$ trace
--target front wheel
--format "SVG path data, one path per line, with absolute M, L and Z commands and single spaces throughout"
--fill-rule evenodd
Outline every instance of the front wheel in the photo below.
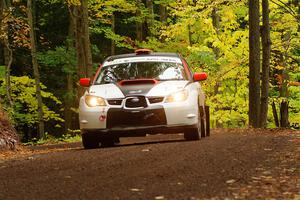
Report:
M 200 139 L 202 134 L 201 133 L 202 124 L 201 117 L 200 109 L 199 107 L 198 114 L 198 119 L 197 123 L 198 122 L 195 128 L 189 129 L 184 132 L 184 137 L 185 139 L 190 141 L 191 140 L 198 140 Z
M 210 115 L 209 106 L 205 106 L 205 116 L 206 130 L 206 136 L 210 136 Z
M 201 133 L 201 138 L 203 138 L 207 136 L 206 123 L 206 110 L 205 110 L 206 108 L 202 106 L 199 107 L 200 113 L 200 123 L 201 131 L 200 129 Z
M 111 147 L 115 145 L 116 144 L 120 143 L 119 137 L 107 136 L 102 136 L 100 139 L 101 148 L 102 147 Z
M 200 138 L 200 134 L 201 134 L 199 130 L 197 129 L 199 128 L 194 128 L 189 130 L 188 130 L 184 132 L 184 138 L 189 141 L 195 140 L 199 140 Z
M 99 141 L 95 134 L 87 132 L 82 132 L 82 143 L 84 148 L 87 149 L 91 149 L 99 147 Z

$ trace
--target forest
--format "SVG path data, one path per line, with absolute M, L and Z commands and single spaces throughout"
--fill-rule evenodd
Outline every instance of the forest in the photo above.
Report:
M 177 52 L 187 59 L 194 72 L 208 72 L 209 79 L 201 83 L 207 96 L 207 103 L 210 107 L 211 119 L 211 128 L 251 127 L 260 128 L 288 127 L 299 130 L 300 111 L 300 0 L 181 0 L 177 1 L 167 0 L 0 0 L 0 89 L 1 107 L 23 142 L 51 135 L 57 137 L 67 134 L 76 134 L 78 129 L 78 98 L 83 92 L 83 88 L 79 86 L 78 81 L 80 77 L 92 77 L 103 60 L 110 55 L 134 52 L 137 48 L 148 48 L 158 52 Z

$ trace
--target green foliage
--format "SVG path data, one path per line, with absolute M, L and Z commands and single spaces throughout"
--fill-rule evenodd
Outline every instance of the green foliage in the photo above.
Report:
M 44 53 L 39 53 L 38 55 L 38 59 L 41 64 L 52 68 L 60 68 L 61 71 L 66 74 L 75 74 L 76 72 L 76 59 L 75 52 L 74 48 L 67 48 L 63 46 L 59 46 L 61 47 L 56 47 L 55 50 L 49 50 Z
M 156 51 L 167 51 L 180 52 L 184 56 L 195 71 L 204 71 L 209 73 L 209 79 L 202 83 L 208 98 L 206 102 L 210 105 L 212 114 L 211 118 L 214 126 L 239 127 L 247 125 L 248 121 L 248 37 L 248 8 L 247 1 L 233 1 L 225 3 L 222 1 L 210 1 L 202 0 L 195 3 L 188 1 L 164 1 L 168 7 L 169 11 L 169 15 L 168 24 L 162 25 L 159 30 L 159 37 L 151 37 L 146 41 L 142 42 L 139 46 L 150 48 Z M 272 30 L 271 28 L 272 49 L 273 53 L 271 66 L 273 75 L 279 71 L 286 70 L 292 78 L 299 80 L 299 76 L 294 76 L 299 70 L 300 51 L 298 25 L 297 18 L 286 12 L 283 8 L 271 3 L 271 11 L 270 16 Z M 298 110 L 299 101 L 298 88 L 289 87 L 290 112 L 290 121 L 294 122 L 300 118 Z M 279 103 L 279 96 L 278 85 L 275 84 L 274 77 L 271 76 L 272 84 L 271 86 L 270 97 L 275 98 Z M 218 23 L 214 23 L 213 14 L 214 10 L 220 20 Z M 272 111 L 270 108 L 268 117 L 269 123 L 273 121 Z M 297 8 L 292 6 L 295 12 Z M 278 61 L 282 58 L 281 62 Z
M 66 91 L 67 86 L 66 85 L 67 81 L 63 81 L 66 79 L 67 75 L 72 76 L 72 80 L 74 80 L 74 84 L 77 76 L 77 66 L 75 49 L 71 47 L 68 48 L 64 46 L 59 46 L 53 50 L 49 50 L 45 52 L 38 53 L 38 59 L 43 71 L 47 71 L 49 73 L 42 73 L 42 80 L 44 84 L 51 85 L 52 90 L 55 95 L 63 96 L 63 99 L 67 99 L 71 102 L 76 96 L 76 90 L 70 91 Z M 70 40 L 67 40 L 67 44 L 71 42 Z
M 32 128 L 38 123 L 38 115 L 37 110 L 38 106 L 36 98 L 35 89 L 35 81 L 27 76 L 18 77 L 12 76 L 11 79 L 11 85 L 13 105 L 14 105 L 12 112 L 12 116 L 15 124 L 18 129 L 24 126 Z M 60 115 L 51 110 L 47 105 L 43 105 L 44 116 L 43 117 L 46 122 L 51 121 L 58 123 L 65 121 L 60 117 Z M 42 92 L 42 96 L 45 102 L 50 102 L 56 105 L 60 105 L 61 104 L 60 100 L 55 97 L 52 93 L 46 91 L 47 87 L 41 84 Z M 4 100 L 5 92 L 5 86 L 2 81 L 0 88 L 0 95 L 2 100 Z
M 290 110 L 289 120 L 290 124 L 298 124 L 299 126 L 300 120 L 300 87 L 291 86 L 290 85 L 288 89 L 289 97 L 289 112 Z M 296 73 L 291 77 L 292 81 L 299 81 L 300 73 Z
M 0 79 L 6 78 L 5 77 L 5 66 L 0 66 Z
M 169 2 L 171 9 L 169 15 L 177 19 L 174 21 L 169 21 L 169 24 L 161 27 L 160 32 L 160 38 L 149 38 L 148 42 L 143 42 L 141 46 L 151 48 L 157 51 L 167 51 L 180 52 L 187 60 L 192 67 L 194 71 L 203 71 L 208 72 L 209 76 L 208 80 L 202 83 L 207 96 L 207 102 L 210 106 L 212 115 L 211 118 L 213 126 L 223 126 L 227 127 L 246 126 L 248 119 L 248 77 L 247 79 L 248 71 L 247 63 L 248 51 L 248 29 L 240 24 L 246 22 L 248 12 L 246 1 L 233 2 L 223 5 L 221 1 L 212 2 L 200 1 L 194 5 L 187 1 L 180 2 Z M 213 8 L 217 8 L 217 14 L 221 20 L 217 28 L 213 23 L 212 14 Z
M 47 133 L 46 133 L 44 138 L 40 139 L 33 138 L 30 142 L 24 143 L 26 145 L 36 145 L 51 144 L 68 143 L 76 142 L 80 142 L 81 140 L 80 130 L 75 130 L 71 131 L 74 132 L 73 134 L 63 134 L 63 135 L 59 137 L 55 137 Z
M 234 0 L 230 1 L 218 0 L 199 0 L 195 1 L 185 0 L 180 1 L 164 0 L 153 0 L 153 16 L 148 9 L 146 1 L 138 0 L 88 0 L 89 14 L 90 37 L 92 44 L 94 65 L 97 66 L 111 51 L 111 40 L 116 44 L 116 53 L 130 52 L 137 47 L 150 48 L 156 51 L 178 52 L 182 54 L 194 71 L 206 71 L 209 75 L 208 80 L 201 83 L 207 95 L 207 101 L 211 108 L 212 121 L 215 126 L 245 126 L 248 122 L 248 30 L 248 0 Z M 80 4 L 80 0 L 41 0 L 36 2 L 37 8 L 37 34 L 40 53 L 38 57 L 41 68 L 41 80 L 55 96 L 59 96 L 66 103 L 73 101 L 77 93 L 75 89 L 69 92 L 67 84 L 71 75 L 73 84 L 71 88 L 76 88 L 76 55 L 73 42 L 66 40 L 69 35 L 69 26 L 68 9 Z M 278 107 L 281 99 L 278 84 L 274 75 L 286 73 L 291 81 L 300 81 L 300 48 L 298 8 L 294 1 L 283 0 L 281 1 L 270 1 L 270 18 L 272 49 L 270 92 L 270 98 L 275 101 Z M 28 30 L 25 22 L 26 14 L 26 6 L 19 1 L 12 1 L 15 20 L 10 22 L 11 34 L 9 39 L 19 44 L 14 46 L 14 63 L 24 63 L 23 68 L 12 66 L 12 74 L 20 76 L 31 73 L 25 66 L 31 66 L 31 61 L 28 52 L 21 48 L 30 46 L 25 43 Z M 36 119 L 32 117 L 35 106 L 29 100 L 30 94 L 34 103 L 34 85 L 20 91 L 14 92 L 14 98 L 18 99 L 14 106 L 18 114 L 17 119 L 25 125 L 28 121 L 32 125 Z M 299 122 L 299 101 L 300 97 L 299 87 L 288 86 L 288 96 L 284 97 L 289 101 L 291 123 Z M 56 102 L 44 93 L 48 107 L 56 107 L 55 114 L 62 111 L 60 106 L 56 106 Z M 166 22 L 160 22 L 160 5 L 166 6 L 167 16 Z M 137 22 L 142 28 L 143 41 L 137 41 Z M 268 120 L 270 128 L 274 126 L 271 109 L 269 107 Z M 4 78 L 4 68 L 0 66 L 0 78 Z M 213 17 L 215 13 L 219 19 L 217 24 Z M 2 83 L 1 94 L 4 97 L 4 87 Z M 115 18 L 115 30 L 113 31 L 112 24 Z M 21 92 L 23 100 L 17 98 Z
M 103 35 L 107 39 L 114 41 L 116 46 L 121 48 L 125 48 L 132 49 L 132 47 L 127 40 L 128 40 L 129 36 L 124 36 L 113 31 L 111 27 L 113 22 L 112 21 L 112 16 L 116 14 L 124 14 L 129 13 L 134 14 L 138 9 L 135 4 L 135 1 L 117 0 L 112 1 L 112 0 L 107 1 L 101 0 L 100 1 L 96 0 L 89 0 L 89 9 L 91 17 L 90 23 L 91 28 L 90 29 L 92 34 L 99 35 Z M 134 22 L 138 20 L 134 16 L 130 19 L 122 19 L 121 22 L 114 22 L 120 24 L 118 23 L 126 24 Z

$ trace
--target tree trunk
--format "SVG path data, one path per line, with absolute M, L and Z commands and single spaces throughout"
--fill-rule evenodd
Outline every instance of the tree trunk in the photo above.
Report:
M 288 112 L 288 101 L 284 100 L 280 103 L 280 127 L 287 128 L 289 127 Z
M 167 20 L 167 10 L 165 5 L 161 4 L 159 6 L 160 20 L 163 24 L 166 24 Z
M 261 111 L 260 118 L 261 116 L 260 123 L 260 127 L 266 127 L 267 123 L 268 106 L 269 86 L 269 81 L 270 61 L 271 46 L 270 35 L 269 14 L 269 4 L 268 0 L 262 0 L 262 14 L 263 18 L 262 37 L 262 52 L 263 50 L 262 57 L 262 79 L 261 85 L 262 83 L 261 90 Z
M 285 60 L 287 56 L 285 52 L 285 55 L 284 53 L 280 55 L 280 65 L 283 66 L 282 74 L 280 75 L 281 79 L 279 87 L 279 93 L 281 98 L 285 99 L 281 101 L 280 106 L 280 127 L 285 127 L 285 128 L 289 127 L 289 122 L 288 116 L 289 118 L 288 111 L 288 100 L 287 100 L 289 95 L 288 90 L 288 85 L 289 77 L 286 69 L 287 65 Z
M 276 106 L 274 100 L 272 103 L 272 108 L 274 120 L 276 127 L 279 127 L 279 122 Z
M 220 31 L 220 17 L 217 11 L 219 10 L 217 8 L 213 8 L 211 16 L 212 18 L 213 26 L 216 31 L 216 34 L 219 35 Z M 220 88 L 222 84 L 220 80 L 216 80 L 216 83 L 214 87 L 214 94 L 216 95 L 221 93 L 222 92 L 218 89 Z M 215 55 L 216 60 L 220 58 L 220 49 L 217 47 L 213 47 L 213 51 Z M 217 121 L 216 122 L 216 128 L 223 128 L 223 124 Z M 216 108 L 216 112 L 217 111 L 220 109 Z
M 5 72 L 5 77 L 6 93 L 7 99 L 10 107 L 14 106 L 13 105 L 13 102 L 11 96 L 11 82 L 10 75 L 11 67 L 13 60 L 13 52 L 10 46 L 8 38 L 7 37 L 4 41 L 4 48 Z M 7 32 L 8 34 L 8 29 Z
M 3 20 L 4 16 L 3 17 L 4 9 L 4 4 L 3 0 L 0 0 L 0 27 L 2 27 Z
M 219 35 L 220 25 L 220 17 L 217 12 L 217 8 L 214 8 L 212 11 L 212 18 L 214 29 L 216 30 L 216 34 Z M 216 47 L 213 47 L 214 54 L 215 54 L 217 60 L 220 56 L 220 49 Z
M 81 74 L 85 76 L 85 77 L 89 77 L 92 78 L 92 56 L 90 43 L 89 32 L 88 13 L 87 0 L 81 0 L 81 6 L 83 17 L 82 15 L 83 19 L 82 22 L 83 22 L 82 26 L 83 32 L 82 39 L 82 43 L 84 52 L 85 62 L 83 66 L 80 66 L 85 68 L 84 73 Z
M 113 13 L 111 17 L 111 28 L 113 33 L 115 33 L 115 14 Z M 112 38 L 111 43 L 111 55 L 115 55 L 115 42 Z
M 260 125 L 259 120 L 260 122 L 260 41 L 259 10 L 259 0 L 249 0 L 249 124 L 251 127 L 258 128 Z
M 93 78 L 92 77 L 92 57 L 90 45 L 89 31 L 88 22 L 88 15 L 87 0 L 80 0 L 81 4 L 77 6 L 73 6 L 69 9 L 73 19 L 74 19 L 74 32 L 76 48 L 77 60 L 77 74 L 78 78 L 87 77 Z M 78 98 L 83 95 L 84 91 L 83 87 L 78 86 Z
M 146 0 L 146 4 L 148 12 L 148 16 L 147 17 L 146 22 L 148 29 L 148 34 L 146 35 L 151 36 L 154 34 L 154 15 L 153 0 Z
M 39 124 L 38 133 L 40 138 L 44 138 L 44 127 L 43 112 L 43 108 L 42 110 L 43 105 L 41 93 L 40 80 L 39 66 L 37 60 L 37 52 L 35 36 L 34 21 L 33 17 L 34 9 L 35 9 L 33 5 L 32 4 L 32 0 L 28 0 L 27 3 L 28 17 L 28 21 L 30 29 L 30 33 L 31 51 L 32 61 L 34 74 L 36 89 L 36 94 L 38 106 L 38 120 Z
M 74 101 L 73 94 L 72 96 L 73 90 L 73 75 L 71 74 L 67 74 L 67 93 L 72 95 L 67 95 L 64 100 L 65 100 L 64 104 L 65 104 L 64 108 L 64 112 L 65 128 L 65 132 L 68 132 L 69 129 L 72 129 L 72 125 L 73 111 L 71 109 L 72 106 Z
M 141 3 L 142 5 L 141 0 L 136 0 L 137 8 L 138 8 L 136 12 L 137 21 L 136 22 L 136 37 L 137 41 L 141 42 L 142 40 L 143 42 L 143 20 L 141 18 L 141 13 L 140 8 L 139 10 Z
M 294 5 L 298 8 L 297 11 L 297 17 L 299 21 L 300 19 L 300 0 L 295 0 L 294 4 L 296 4 Z M 298 32 L 300 32 L 300 24 L 298 21 Z
M 193 45 L 192 38 L 191 25 L 190 24 L 186 25 L 188 26 L 188 38 L 189 46 L 192 46 Z
M 11 15 L 11 11 L 9 10 L 10 2 L 11 1 L 8 1 L 0 0 L 0 26 L 2 30 L 0 30 L 0 36 L 1 34 L 0 42 L 2 43 L 3 47 L 4 60 L 5 70 L 5 78 L 6 94 L 7 100 L 10 107 L 14 106 L 13 105 L 13 102 L 11 96 L 11 88 L 10 71 L 13 59 L 13 52 L 11 48 L 10 49 L 9 36 L 9 26 L 7 22 L 9 20 L 5 20 L 6 22 L 5 24 L 4 19 L 4 13 L 6 12 L 9 14 L 5 17 L 10 17 Z
M 66 75 L 67 86 L 66 90 L 68 95 L 67 94 L 64 98 L 64 119 L 65 121 L 64 125 L 66 134 L 70 129 L 74 129 L 76 127 L 73 127 L 73 119 L 74 113 L 71 108 L 74 106 L 76 98 L 75 100 L 74 95 L 74 76 L 75 74 L 71 72 L 68 72 Z M 71 13 L 70 11 L 69 14 L 70 18 L 69 27 L 68 38 L 69 40 L 67 44 L 67 46 L 68 52 L 70 48 L 71 49 L 75 48 L 74 39 L 74 25 L 75 19 Z M 74 66 L 74 71 L 76 68 L 76 66 Z

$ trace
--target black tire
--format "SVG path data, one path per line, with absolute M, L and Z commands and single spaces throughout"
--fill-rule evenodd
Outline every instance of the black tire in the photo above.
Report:
M 210 115 L 209 106 L 205 106 L 205 116 L 206 130 L 206 136 L 210 136 Z
M 105 136 L 100 139 L 101 147 L 111 147 L 115 145 L 116 143 L 120 143 L 119 137 L 111 137 L 107 136 L 105 137 Z
M 82 135 L 82 143 L 84 148 L 87 149 L 91 149 L 98 148 L 99 146 L 99 140 L 96 136 L 95 134 L 86 132 L 83 132 Z
M 201 135 L 200 131 L 198 134 L 198 129 L 194 128 L 189 130 L 188 130 L 184 132 L 184 138 L 188 141 L 199 140 L 200 138 L 200 133 Z
M 199 108 L 198 114 L 199 112 L 198 117 L 198 123 L 195 128 L 190 129 L 185 131 L 184 134 L 184 138 L 189 141 L 194 140 L 199 140 L 201 137 L 201 123 L 200 110 Z
M 200 113 L 200 119 L 201 131 L 200 129 L 201 133 L 201 138 L 202 138 L 206 137 L 207 133 L 206 132 L 206 116 L 205 107 L 201 106 L 199 107 Z
M 114 137 L 114 143 L 119 144 L 120 142 L 120 138 L 118 137 Z
M 106 139 L 108 138 L 104 139 L 101 139 L 100 144 L 101 142 L 101 146 L 99 147 L 110 147 L 114 146 L 114 141 L 111 139 Z

